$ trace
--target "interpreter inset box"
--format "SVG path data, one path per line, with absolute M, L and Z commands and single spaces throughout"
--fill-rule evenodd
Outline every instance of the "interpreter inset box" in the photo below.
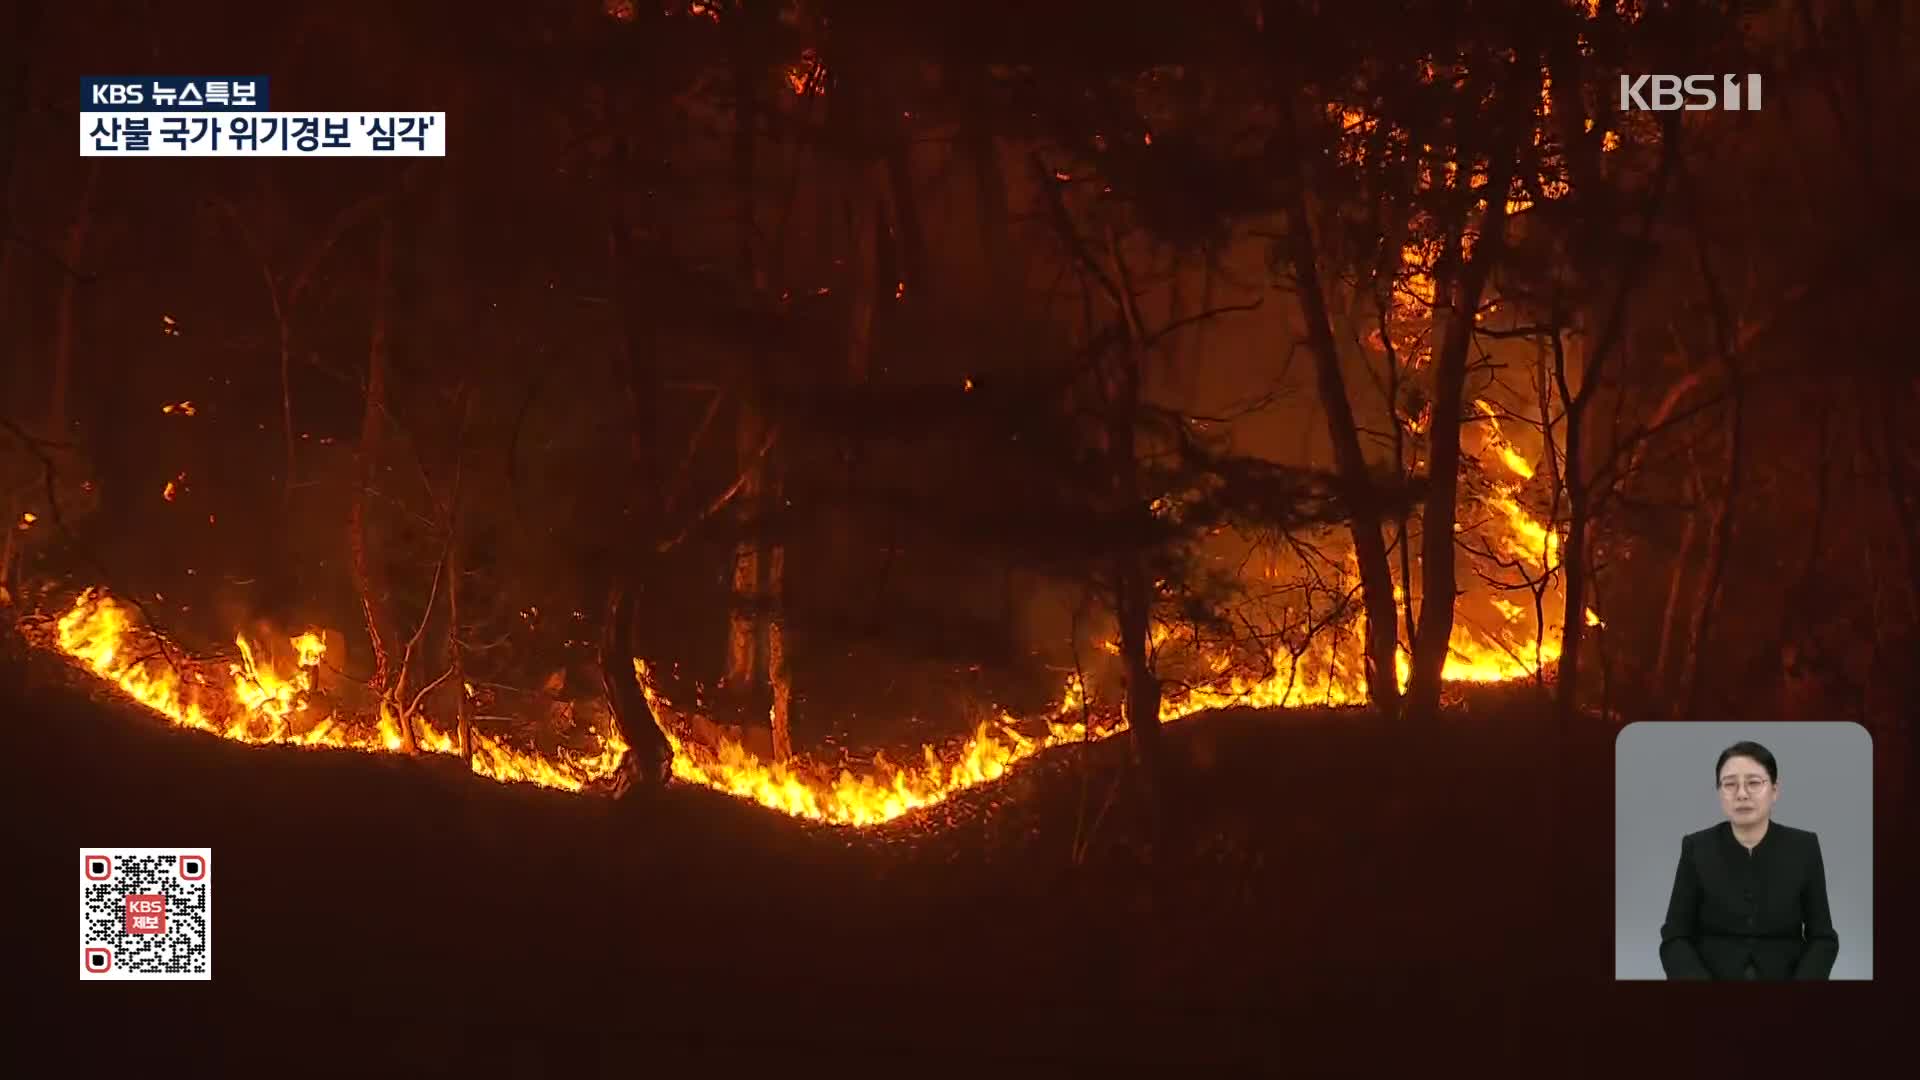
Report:
M 1617 980 L 1751 981 L 1871 980 L 1873 968 L 1872 742 L 1865 728 L 1850 722 L 1642 722 L 1629 725 L 1616 737 L 1615 770 L 1615 973 Z

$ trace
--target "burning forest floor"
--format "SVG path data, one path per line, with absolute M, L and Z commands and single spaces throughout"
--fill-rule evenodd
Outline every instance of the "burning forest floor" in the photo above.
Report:
M 1864 1045 L 1888 1030 L 1891 995 L 1835 985 L 1817 1002 L 1770 988 L 1712 999 L 1611 983 L 1611 784 L 1557 813 L 1564 753 L 1606 779 L 1613 732 L 1598 725 L 1559 748 L 1531 687 L 1476 687 L 1435 732 L 1391 731 L 1359 710 L 1227 710 L 1169 728 L 1180 814 L 1158 851 L 1123 739 L 1051 749 L 1008 777 L 883 825 L 857 830 L 799 821 L 689 783 L 621 802 L 475 778 L 450 757 L 320 752 L 226 741 L 165 724 L 47 651 L 15 657 L 4 694 L 17 888 L 47 932 L 27 934 L 16 960 L 44 1033 L 65 1043 L 120 1011 L 151 1047 L 187 1050 L 219 1072 L 293 1052 L 311 1069 L 334 1054 L 357 1072 L 626 1075 L 668 1062 L 727 1067 L 750 1061 L 950 1070 L 991 1062 L 1369 1062 L 1472 1050 L 1473 1061 L 1563 1059 L 1574 1039 L 1580 1062 L 1640 1058 L 1639 1040 L 1590 1041 L 1608 1030 L 1648 1030 L 1652 1012 L 1685 1021 L 1659 1030 L 1706 1030 L 1789 1017 L 1824 1031 L 1820 1045 Z M 215 980 L 154 994 L 74 983 L 69 941 L 72 851 L 99 842 L 211 845 L 222 866 Z M 1911 895 L 1911 868 L 1890 864 L 1881 880 L 1894 897 Z M 1703 1064 L 1723 1050 L 1716 1039 L 1689 1049 Z M 1882 952 L 1908 950 L 1887 926 Z

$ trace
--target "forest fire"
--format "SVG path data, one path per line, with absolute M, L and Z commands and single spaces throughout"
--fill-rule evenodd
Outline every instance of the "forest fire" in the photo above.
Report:
M 100 590 L 87 590 L 39 641 L 63 653 L 150 710 L 174 723 L 236 742 L 392 753 L 404 751 L 399 711 L 383 704 L 374 717 L 353 715 L 316 699 L 316 674 L 326 650 L 322 636 L 313 630 L 290 638 L 292 670 L 277 669 L 262 646 L 240 633 L 234 639 L 239 658 L 224 665 L 186 655 L 141 624 L 138 613 Z M 711 747 L 690 737 L 687 718 L 655 688 L 643 660 L 634 659 L 635 672 L 673 747 L 673 775 L 797 818 L 843 826 L 876 826 L 944 801 L 960 791 L 999 781 L 1025 760 L 1056 746 L 1104 740 L 1128 730 L 1116 710 L 1095 706 L 1077 675 L 1069 679 L 1050 714 L 1023 720 L 1002 711 L 953 748 L 922 746 L 918 762 L 895 763 L 878 753 L 866 771 L 801 759 L 767 762 L 730 739 Z M 1170 691 L 1161 703 L 1160 722 L 1171 723 L 1211 710 L 1236 707 L 1287 708 L 1364 705 L 1366 695 L 1358 661 L 1342 650 L 1350 635 L 1295 656 L 1282 649 L 1264 679 L 1230 672 L 1225 657 L 1207 658 L 1215 680 Z M 595 754 L 543 753 L 516 748 L 476 730 L 472 734 L 471 771 L 486 778 L 580 792 L 613 778 L 628 747 L 612 729 L 594 735 L 600 747 Z M 1486 683 L 1531 677 L 1530 646 L 1506 646 L 1458 625 L 1444 677 L 1449 681 Z M 458 756 L 460 740 L 417 710 L 407 717 L 420 752 Z M 1543 662 L 1558 659 L 1554 642 L 1536 643 Z M 1401 686 L 1409 679 L 1409 656 L 1400 653 Z M 1163 648 L 1171 634 L 1157 626 L 1154 641 Z
M 1553 1066 L 1575 1040 L 1609 1064 L 1711 1054 L 1678 1004 L 1643 1019 L 1606 981 L 1872 980 L 1891 939 L 1873 912 L 1911 908 L 1910 833 L 1920 653 L 1920 377 L 1903 322 L 1920 174 L 1899 119 L 1920 102 L 1912 5 L 1852 2 L 928 4 L 598 0 L 458 7 L 182 3 L 130 20 L 120 4 L 22 0 L 0 41 L 0 702 L 20 776 L 6 785 L 31 993 L 22 1029 L 101 1058 L 122 1044 L 251 1062 L 294 1047 L 315 1072 L 597 1074 L 613 1062 L 734 1072 L 891 1055 L 977 1073 L 1042 1060 L 1068 1071 L 1373 1072 L 1461 1051 Z M 1786 897 L 1743 962 L 1708 848 L 1765 839 Z M 1776 1016 L 1862 1046 L 1901 1028 L 1853 992 Z M 174 1002 L 84 987 L 100 981 L 198 981 Z
M 314 704 L 315 674 L 326 649 L 319 635 L 311 631 L 290 639 L 297 663 L 292 671 L 277 670 L 243 634 L 234 639 L 240 658 L 219 671 L 219 665 L 186 656 L 140 624 L 136 613 L 103 592 L 91 590 L 82 594 L 56 623 L 49 643 L 147 708 L 178 725 L 239 742 L 389 752 L 403 748 L 398 719 L 386 710 L 371 724 Z M 472 771 L 495 780 L 528 782 L 575 792 L 612 773 L 623 746 L 609 744 L 595 757 L 554 758 L 519 750 L 475 731 Z M 458 739 L 415 715 L 416 737 L 421 750 L 446 754 L 458 753 Z
M 38 643 L 57 650 L 174 724 L 241 742 L 393 753 L 416 752 L 462 756 L 459 735 L 436 725 L 418 700 L 408 707 L 387 699 L 357 710 L 318 690 L 326 639 L 315 629 L 272 643 L 235 634 L 235 660 L 198 659 L 147 626 L 136 609 L 96 588 L 82 593 Z M 843 826 L 875 826 L 942 802 L 960 791 L 996 782 L 1029 758 L 1054 747 L 1103 740 L 1128 731 L 1118 702 L 1095 702 L 1078 675 L 1067 680 L 1050 712 L 1022 718 L 1000 710 L 956 744 L 921 746 L 917 761 L 896 762 L 879 753 L 865 766 L 850 767 L 800 756 L 768 761 L 724 736 L 712 744 L 694 735 L 694 717 L 662 696 L 644 661 L 635 659 L 636 676 L 673 749 L 672 775 L 797 818 Z M 1166 682 L 1158 715 L 1163 724 L 1224 708 L 1286 709 L 1361 706 L 1369 700 L 1363 659 L 1364 611 L 1336 614 L 1303 642 L 1273 647 L 1263 671 L 1207 640 L 1178 633 L 1171 624 L 1155 621 L 1148 646 L 1170 668 L 1200 675 Z M 1478 455 L 1490 488 L 1478 497 L 1484 519 L 1472 528 L 1497 561 L 1548 582 L 1559 563 L 1562 536 L 1526 508 L 1521 488 L 1536 475 L 1533 463 L 1500 429 L 1501 410 L 1476 399 L 1485 431 Z M 1563 603 L 1555 584 L 1533 611 L 1491 592 L 1487 600 L 1498 620 L 1456 619 L 1442 677 L 1449 683 L 1489 684 L 1533 678 L 1560 658 L 1559 626 L 1545 615 Z M 628 747 L 610 723 L 588 734 L 593 750 L 527 750 L 475 729 L 470 734 L 470 770 L 489 779 L 581 792 L 613 785 Z M 1412 680 L 1412 657 L 1403 642 L 1397 654 L 1397 681 L 1404 692 Z M 186 482 L 182 472 L 166 488 L 169 501 Z M 1405 603 L 1404 587 L 1395 584 L 1395 606 Z M 1603 625 L 1589 609 L 1586 624 Z

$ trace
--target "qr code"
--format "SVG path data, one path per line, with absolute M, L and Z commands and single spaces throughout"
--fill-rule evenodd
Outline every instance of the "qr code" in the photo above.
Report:
M 209 848 L 153 849 L 82 848 L 80 852 L 80 970 L 82 980 L 210 980 L 212 968 L 211 897 L 211 853 Z

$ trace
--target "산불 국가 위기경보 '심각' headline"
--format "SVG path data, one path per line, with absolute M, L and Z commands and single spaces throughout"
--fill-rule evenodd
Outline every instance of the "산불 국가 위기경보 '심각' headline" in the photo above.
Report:
M 193 77 L 171 76 L 95 77 L 81 79 L 80 154 L 84 157 L 148 156 L 203 157 L 289 157 L 446 156 L 446 113 L 429 111 L 269 111 L 269 80 L 263 76 Z

